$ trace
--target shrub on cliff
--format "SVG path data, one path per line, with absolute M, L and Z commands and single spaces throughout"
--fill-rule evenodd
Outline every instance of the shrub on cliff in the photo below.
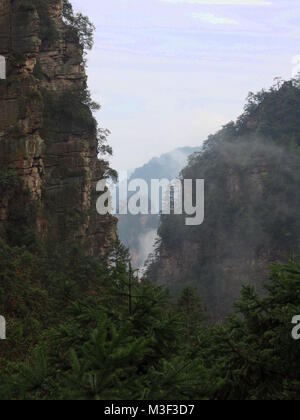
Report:
M 88 17 L 83 15 L 80 13 L 75 14 L 73 8 L 72 4 L 67 0 L 63 0 L 63 16 L 66 23 L 73 29 L 75 34 L 78 36 L 80 44 L 83 48 L 88 50 L 92 49 L 94 42 L 94 33 L 95 27 L 90 21 Z
M 21 0 L 19 3 L 19 11 L 26 15 L 31 12 L 36 12 L 40 20 L 40 34 L 42 41 L 48 45 L 51 45 L 57 41 L 58 37 L 58 33 L 55 25 L 48 13 L 49 4 L 49 0 Z M 55 0 L 50 0 L 50 3 L 55 2 Z

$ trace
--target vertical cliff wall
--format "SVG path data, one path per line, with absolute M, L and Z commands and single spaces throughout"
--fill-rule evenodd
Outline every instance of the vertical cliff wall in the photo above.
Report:
M 27 243 L 35 233 L 40 237 L 50 237 L 56 240 L 74 239 L 86 242 L 89 253 L 94 254 L 105 253 L 116 238 L 116 220 L 110 216 L 104 217 L 96 214 L 96 182 L 104 177 L 108 168 L 106 161 L 98 159 L 97 124 L 90 109 L 90 100 L 87 89 L 87 80 L 84 64 L 84 50 L 77 31 L 63 16 L 63 0 L 0 0 L 0 54 L 7 59 L 7 79 L 0 82 L 0 236 L 11 243 Z

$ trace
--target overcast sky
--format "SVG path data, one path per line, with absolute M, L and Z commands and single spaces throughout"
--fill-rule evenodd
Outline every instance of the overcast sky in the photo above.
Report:
M 300 54 L 300 0 L 96 0 L 71 0 L 76 11 L 81 11 L 88 15 L 96 26 L 95 45 L 88 62 L 89 85 L 94 99 L 101 103 L 102 109 L 97 116 L 101 126 L 111 130 L 110 142 L 114 150 L 113 166 L 119 170 L 136 168 L 153 157 L 178 147 L 200 145 L 204 139 L 241 113 L 248 92 L 270 86 L 277 75 L 289 80 L 293 70 L 292 58 Z

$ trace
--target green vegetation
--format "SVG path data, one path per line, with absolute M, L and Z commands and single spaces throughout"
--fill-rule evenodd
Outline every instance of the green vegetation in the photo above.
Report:
M 2 197 L 6 193 L 11 190 L 15 188 L 18 182 L 18 178 L 17 175 L 14 170 L 12 170 L 8 168 L 1 168 L 0 171 L 0 193 Z
M 202 151 L 192 156 L 189 164 L 182 174 L 183 178 L 206 178 L 206 220 L 203 226 L 186 229 L 183 216 L 163 216 L 159 232 L 161 238 L 149 267 L 147 278 L 140 281 L 133 270 L 127 249 L 119 242 L 104 258 L 89 256 L 91 250 L 79 241 L 78 235 L 94 216 L 80 208 L 82 194 L 87 192 L 81 178 L 94 176 L 82 170 L 81 162 L 56 162 L 62 155 L 52 148 L 51 153 L 39 154 L 40 143 L 22 135 L 21 123 L 9 128 L 4 142 L 0 175 L 1 210 L 0 269 L 0 314 L 7 319 L 7 341 L 0 341 L 0 400 L 118 400 L 298 400 L 300 393 L 300 347 L 291 335 L 293 318 L 300 313 L 300 265 L 296 258 L 300 252 L 299 237 L 300 129 L 300 87 L 298 79 L 287 83 L 279 82 L 271 90 L 250 95 L 243 115 L 207 141 Z M 73 89 L 31 92 L 30 77 L 15 82 L 15 93 L 7 98 L 22 97 L 18 104 L 19 120 L 26 120 L 28 113 L 37 107 L 43 115 L 43 127 L 33 124 L 33 129 L 39 131 L 47 148 L 50 143 L 91 142 L 85 150 L 93 155 L 113 152 L 106 142 L 109 132 L 98 128 L 92 112 L 100 108 L 92 100 L 84 80 Z M 52 0 L 19 0 L 13 23 L 24 35 L 39 16 L 42 48 L 52 47 L 59 35 L 47 9 Z M 92 48 L 94 27 L 82 14 L 75 15 L 69 1 L 63 0 L 64 36 L 80 49 L 66 53 L 62 71 L 67 70 L 69 64 L 83 65 L 82 50 Z M 40 172 L 42 200 L 36 204 L 26 186 L 32 174 L 26 162 L 42 156 L 45 170 Z M 14 39 L 12 64 L 18 67 L 24 58 L 23 53 L 40 44 L 39 36 L 21 36 Z M 47 238 L 37 234 L 37 227 L 47 219 Z M 107 162 L 102 162 L 102 175 L 116 177 Z M 33 74 L 37 79 L 44 80 L 42 65 L 39 60 Z M 169 284 L 172 294 L 164 287 L 148 280 Z M 9 162 L 19 169 L 22 177 L 10 169 Z M 44 188 L 49 179 L 59 188 Z M 104 223 L 99 228 L 102 238 L 107 234 Z M 68 183 L 68 171 L 73 169 L 72 182 Z M 266 284 L 266 270 L 270 265 L 270 277 Z M 268 264 L 280 260 L 290 263 Z M 212 318 L 221 322 L 212 324 Z
M 266 278 L 267 267 L 274 261 L 286 262 L 290 257 L 300 255 L 300 221 L 299 217 L 300 197 L 298 193 L 300 182 L 300 136 L 299 125 L 300 91 L 298 79 L 290 82 L 278 83 L 268 91 L 250 95 L 244 113 L 236 123 L 230 123 L 214 136 L 210 136 L 201 152 L 192 156 L 188 165 L 181 174 L 184 179 L 205 179 L 205 221 L 201 226 L 189 227 L 185 225 L 185 216 L 163 216 L 159 230 L 160 240 L 156 252 L 150 263 L 147 277 L 152 280 L 169 286 L 173 293 L 178 293 L 186 283 L 196 287 L 211 315 L 217 320 L 224 319 L 231 311 L 232 305 L 237 298 L 243 285 L 251 283 L 261 292 Z
M 74 14 L 73 8 L 71 4 L 68 0 L 63 0 L 63 16 L 66 22 L 74 32 L 79 39 L 79 41 L 83 49 L 87 49 L 88 50 L 92 49 L 94 41 L 94 33 L 95 27 L 90 21 L 88 17 L 84 16 L 80 13 Z
M 56 132 L 77 132 L 85 134 L 89 136 L 95 136 L 97 132 L 97 123 L 93 116 L 90 108 L 89 97 L 87 91 L 82 92 L 79 90 L 69 91 L 65 91 L 60 94 L 55 92 L 44 90 L 43 95 L 44 110 L 45 120 L 43 130 L 43 135 L 45 139 L 54 141 Z
M 7 168 L 2 168 L 0 171 L 0 188 L 1 200 L 8 208 L 6 221 L 4 230 L 5 234 L 4 235 L 8 243 L 12 245 L 19 245 L 21 244 L 30 248 L 37 241 L 36 234 L 33 228 L 33 222 L 36 210 L 33 204 L 30 200 L 28 191 L 22 190 L 19 177 L 14 170 Z
M 59 35 L 55 23 L 49 14 L 48 10 L 51 3 L 56 4 L 57 0 L 20 0 L 17 18 L 18 27 L 25 27 L 24 23 L 28 19 L 32 19 L 33 13 L 37 15 L 40 21 L 40 36 L 44 46 L 48 47 L 56 43 L 58 40 Z M 90 21 L 88 17 L 82 15 L 81 13 L 75 14 L 72 6 L 68 0 L 63 0 L 63 18 L 69 29 L 69 36 L 74 37 L 74 40 L 78 40 L 81 46 L 84 50 L 88 50 L 92 48 L 93 44 L 93 39 L 95 27 Z M 22 48 L 17 48 L 21 51 L 22 51 Z M 21 43 L 19 47 L 22 47 Z
M 49 0 L 21 0 L 19 7 L 19 16 L 21 20 L 23 15 L 28 17 L 28 13 L 32 13 L 36 12 L 40 20 L 40 34 L 42 41 L 48 45 L 50 45 L 56 42 L 58 38 L 58 33 L 56 27 L 54 23 L 49 15 L 48 11 L 49 3 L 54 3 L 53 0 L 47 1 Z
M 177 302 L 170 300 L 165 290 L 145 282 L 140 284 L 133 275 L 126 250 L 119 243 L 111 255 L 110 263 L 88 257 L 77 246 L 61 247 L 50 245 L 29 250 L 25 248 L 12 248 L 0 242 L 0 313 L 5 314 L 8 322 L 8 340 L 0 344 L 1 367 L 0 399 L 77 399 L 81 400 L 104 399 L 293 399 L 299 399 L 300 384 L 299 347 L 291 337 L 291 319 L 300 311 L 300 265 L 293 261 L 285 266 L 273 265 L 266 296 L 261 299 L 251 287 L 245 287 L 235 309 L 235 313 L 225 324 L 213 327 L 206 323 L 202 302 L 192 289 L 186 289 Z
M 204 336 L 204 358 L 206 366 L 211 366 L 210 374 L 214 387 L 213 391 L 215 398 L 241 400 L 266 400 L 298 400 L 300 383 L 299 346 L 291 337 L 291 320 L 300 310 L 299 294 L 300 264 L 292 261 L 286 265 L 273 265 L 271 269 L 270 281 L 266 287 L 266 295 L 263 299 L 255 292 L 253 287 L 244 287 L 240 298 L 235 305 L 235 315 L 224 325 L 213 329 L 206 342 Z M 210 365 L 211 362 L 214 358 L 214 363 Z

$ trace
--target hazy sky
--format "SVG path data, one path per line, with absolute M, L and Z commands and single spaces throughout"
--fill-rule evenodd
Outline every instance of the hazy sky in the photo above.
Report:
M 71 0 L 76 10 L 88 14 L 96 26 L 95 47 L 89 55 L 88 67 L 89 85 L 95 99 L 103 106 L 97 117 L 101 126 L 111 130 L 110 142 L 114 150 L 113 166 L 118 170 L 134 168 L 146 162 L 152 157 L 185 145 L 192 146 L 199 145 L 206 137 L 240 114 L 249 91 L 256 91 L 271 85 L 274 78 L 280 76 L 289 79 L 293 69 L 292 58 L 300 54 L 300 0 L 96 0 Z

